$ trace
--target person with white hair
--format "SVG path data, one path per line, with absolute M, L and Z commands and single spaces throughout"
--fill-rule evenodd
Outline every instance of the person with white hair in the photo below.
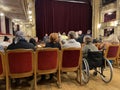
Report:
M 65 42 L 66 43 L 61 46 L 64 48 L 68 48 L 72 47 L 79 48 L 81 47 L 81 44 L 75 40 L 76 36 L 76 33 L 73 31 L 69 31 L 68 36 L 68 40 Z
M 7 48 L 7 50 L 22 49 L 31 49 L 35 50 L 35 46 L 32 44 L 27 42 L 24 37 L 24 33 L 21 31 L 17 31 L 15 35 L 15 37 L 12 43 L 13 44 L 10 44 Z M 20 86 L 21 82 L 20 84 L 20 80 L 21 79 L 17 78 L 16 78 L 14 83 L 13 81 L 15 80 L 12 80 L 12 83 L 15 84 L 16 87 Z M 31 79 L 33 78 L 31 77 L 27 77 L 29 78 L 24 78 L 26 79 L 25 83 L 27 83 L 24 85 L 29 86 L 30 86 L 30 85 L 27 80 L 28 79 L 32 78 Z
M 21 49 L 19 48 L 27 49 L 31 49 L 35 50 L 35 48 L 33 44 L 27 42 L 24 37 L 24 33 L 21 31 L 17 31 L 15 35 L 15 38 L 13 39 L 13 43 L 8 46 L 7 49 L 7 50 L 10 49 L 8 50 L 17 49 Z

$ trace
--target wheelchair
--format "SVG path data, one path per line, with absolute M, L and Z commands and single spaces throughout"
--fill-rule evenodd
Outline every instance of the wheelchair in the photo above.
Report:
M 83 58 L 82 63 L 82 80 L 84 83 L 88 83 L 89 82 L 90 74 L 90 70 L 91 70 L 95 71 L 93 73 L 94 76 L 97 76 L 97 74 L 101 74 L 100 75 L 102 79 L 105 83 L 109 83 L 112 79 L 113 75 L 113 68 L 109 60 L 107 60 L 104 56 L 103 51 L 89 51 L 87 57 L 85 58 Z

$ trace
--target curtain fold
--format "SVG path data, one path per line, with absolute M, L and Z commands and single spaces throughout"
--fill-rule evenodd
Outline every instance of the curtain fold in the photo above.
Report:
M 45 34 L 46 33 L 51 34 L 49 33 L 56 32 L 62 32 L 60 33 L 64 32 L 68 33 L 71 30 L 77 31 L 79 30 L 83 30 L 83 33 L 87 33 L 85 32 L 89 29 L 91 29 L 92 23 L 92 8 L 89 4 L 66 2 L 62 1 L 50 0 L 36 0 L 35 8 L 36 12 L 36 28 L 37 36 L 42 39 L 42 38 Z

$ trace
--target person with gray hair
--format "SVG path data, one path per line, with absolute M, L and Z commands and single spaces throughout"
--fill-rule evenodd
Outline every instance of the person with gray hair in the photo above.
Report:
M 32 49 L 35 50 L 35 46 L 32 44 L 27 42 L 24 37 L 24 33 L 22 31 L 18 31 L 16 32 L 14 40 L 13 40 L 12 44 L 9 45 L 9 46 L 7 47 L 7 50 L 14 50 L 14 49 Z M 15 79 L 15 83 L 14 83 L 16 87 L 19 86 L 21 83 L 20 83 L 20 79 L 19 78 Z M 26 81 L 25 83 L 26 83 L 26 85 L 28 85 L 29 86 L 30 84 L 27 82 L 27 80 Z M 13 83 L 13 80 L 12 83 Z M 26 78 L 27 79 L 27 78 Z
M 92 39 L 91 36 L 86 36 L 85 39 L 85 45 L 82 49 L 83 55 L 83 57 L 87 57 L 89 49 L 91 51 L 98 51 L 98 48 L 92 43 Z
M 19 48 L 23 49 L 21 48 L 26 49 L 31 49 L 35 50 L 35 48 L 33 44 L 27 42 L 24 37 L 24 33 L 21 31 L 17 31 L 15 35 L 15 38 L 13 39 L 13 43 L 8 46 L 7 49 L 11 50 L 14 49 L 21 49 Z
M 68 48 L 73 47 L 80 48 L 81 46 L 81 44 L 75 40 L 76 36 L 76 33 L 73 31 L 69 31 L 68 36 L 68 40 L 65 42 L 66 43 L 61 46 L 64 48 Z

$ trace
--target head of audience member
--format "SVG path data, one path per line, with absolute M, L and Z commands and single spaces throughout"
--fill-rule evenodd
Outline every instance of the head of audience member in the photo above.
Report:
M 2 41 L 9 42 L 9 38 L 6 36 L 4 36 L 4 40 Z
M 61 34 L 66 36 L 66 33 L 64 32 Z
M 75 39 L 76 37 L 76 33 L 73 31 L 69 31 L 68 34 L 69 39 Z
M 47 32 L 45 35 L 46 36 L 48 36 Z
M 94 43 L 98 43 L 99 42 L 98 38 L 96 38 L 91 41 Z
M 80 37 L 79 36 L 78 32 L 79 34 L 79 31 L 74 32 L 76 33 L 76 38 Z
M 90 36 L 86 36 L 88 37 L 85 37 L 85 43 L 88 44 L 92 43 L 92 38 Z
M 38 42 L 39 42 L 39 41 L 38 37 L 34 37 L 35 41 Z
M 15 35 L 14 43 L 16 44 L 19 40 L 24 39 L 24 33 L 21 31 L 17 31 Z
M 82 34 L 82 30 L 79 30 L 78 33 L 80 36 Z
M 87 30 L 87 34 L 90 35 L 91 34 L 91 30 Z
M 35 47 L 36 45 L 36 40 L 34 38 L 30 38 L 29 43 L 32 43 Z
M 24 33 L 21 31 L 17 31 L 15 35 L 17 37 L 24 37 Z
M 50 42 L 51 42 L 55 43 L 59 41 L 58 33 L 51 33 L 49 37 L 50 37 Z

